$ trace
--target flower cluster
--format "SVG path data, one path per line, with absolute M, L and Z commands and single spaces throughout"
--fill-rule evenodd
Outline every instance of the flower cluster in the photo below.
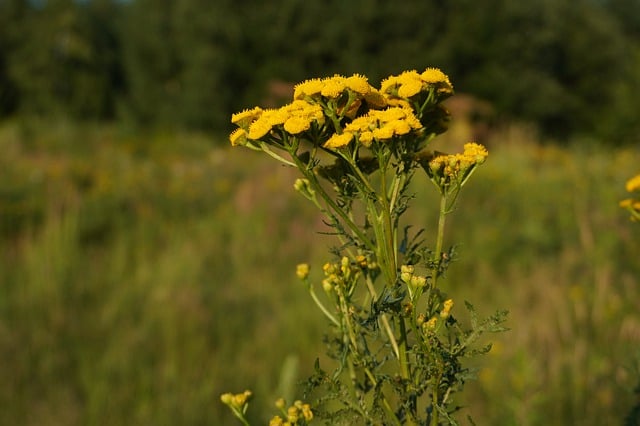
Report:
M 633 198 L 629 198 L 625 199 L 620 202 L 620 207 L 627 209 L 631 215 L 631 219 L 635 221 L 640 221 L 640 194 Z M 640 193 L 640 173 L 634 177 L 628 180 L 626 184 L 626 190 L 631 193 L 636 192 Z
M 389 140 L 396 136 L 401 136 L 406 135 L 415 130 L 419 130 L 423 127 L 421 123 L 415 116 L 412 110 L 407 107 L 392 107 L 384 110 L 372 110 L 367 114 L 357 118 L 346 125 L 343 133 L 339 134 L 334 134 L 324 145 L 324 147 L 331 148 L 338 148 L 347 145 L 354 139 L 366 147 L 370 147 L 374 140 L 381 141 Z
M 429 95 L 438 97 L 439 101 L 453 94 L 453 88 L 447 75 L 437 68 L 427 68 L 422 74 L 414 70 L 404 72 L 397 76 L 391 76 L 382 82 L 381 88 L 381 92 L 391 98 L 391 104 L 399 103 L 405 105 L 404 99 L 418 97 L 422 95 Z
M 446 154 L 425 151 L 418 154 L 418 160 L 426 171 L 433 182 L 441 189 L 445 189 L 453 185 L 459 187 L 463 185 L 477 165 L 483 164 L 489 154 L 484 146 L 476 143 L 465 143 L 463 153 L 451 154 Z
M 221 401 L 230 408 L 234 415 L 240 419 L 243 420 L 248 407 L 248 403 L 252 396 L 252 391 L 246 390 L 245 392 L 237 394 L 225 393 L 220 396 Z
M 287 149 L 291 137 L 306 140 L 325 149 L 337 149 L 348 146 L 353 142 L 369 147 L 376 141 L 388 142 L 402 137 L 437 134 L 443 131 L 443 117 L 448 117 L 448 111 L 438 104 L 453 93 L 453 88 L 446 74 L 435 68 L 427 68 L 424 72 L 408 71 L 389 77 L 382 82 L 381 88 L 377 89 L 370 85 L 367 78 L 357 73 L 349 77 L 337 75 L 328 78 L 307 80 L 295 85 L 292 103 L 276 109 L 262 109 L 258 107 L 233 114 L 231 122 L 239 127 L 231 133 L 229 138 L 232 145 L 243 145 L 262 150 L 262 143 Z
M 312 420 L 314 416 L 309 404 L 305 404 L 298 400 L 294 402 L 294 404 L 287 408 L 284 399 L 280 398 L 276 403 L 276 407 L 282 411 L 283 418 L 279 415 L 274 416 L 269 422 L 269 426 L 300 426 L 305 425 Z

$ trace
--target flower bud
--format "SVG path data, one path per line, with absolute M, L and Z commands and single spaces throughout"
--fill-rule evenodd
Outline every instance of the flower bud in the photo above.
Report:
M 308 277 L 310 269 L 309 265 L 306 263 L 300 263 L 302 264 L 298 264 L 296 270 L 296 274 L 299 279 L 304 280 Z

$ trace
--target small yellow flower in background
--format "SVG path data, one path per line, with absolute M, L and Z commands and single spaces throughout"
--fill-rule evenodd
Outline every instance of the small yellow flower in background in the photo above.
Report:
M 626 182 L 626 189 L 628 192 L 632 192 L 640 190 L 640 174 L 639 174 L 634 177 L 630 179 Z
M 426 332 L 431 332 L 435 330 L 436 329 L 437 321 L 437 317 L 432 317 L 432 318 L 422 324 L 423 331 Z
M 638 198 L 630 198 L 620 201 L 619 206 L 629 211 L 632 221 L 640 221 L 640 197 Z M 627 181 L 625 187 L 628 192 L 633 192 L 640 191 L 640 173 Z
M 306 263 L 302 263 L 297 265 L 296 272 L 297 277 L 302 280 L 306 279 L 308 277 L 310 270 L 310 265 Z

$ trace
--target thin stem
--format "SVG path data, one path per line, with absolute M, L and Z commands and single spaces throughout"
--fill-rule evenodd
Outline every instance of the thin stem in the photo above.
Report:
M 318 298 L 312 285 L 309 285 L 309 291 L 312 298 L 316 304 L 319 308 L 330 321 L 335 325 L 339 327 L 340 326 L 340 322 L 332 315 L 324 305 Z
M 442 249 L 444 237 L 445 225 L 446 220 L 446 216 L 448 212 L 447 205 L 447 192 L 441 194 L 439 214 L 437 233 L 435 252 L 436 259 L 434 259 L 434 265 L 432 273 L 432 287 L 435 289 L 437 286 L 437 280 L 439 273 L 439 266 L 441 261 L 442 255 Z

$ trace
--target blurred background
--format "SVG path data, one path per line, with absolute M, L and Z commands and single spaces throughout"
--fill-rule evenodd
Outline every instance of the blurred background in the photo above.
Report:
M 0 424 L 43 425 L 226 425 L 234 422 L 218 399 L 221 392 L 255 391 L 250 413 L 255 424 L 267 423 L 276 397 L 301 398 L 297 381 L 306 379 L 323 347 L 324 322 L 293 273 L 299 261 L 318 266 L 311 274 L 319 280 L 331 241 L 317 212 L 291 189 L 297 174 L 250 151 L 227 147 L 231 113 L 256 105 L 277 106 L 290 100 L 294 83 L 316 76 L 366 74 L 374 87 L 387 75 L 436 65 L 449 75 L 458 94 L 448 101 L 453 117 L 450 131 L 438 138 L 438 149 L 452 152 L 471 139 L 488 145 L 491 155 L 463 192 L 450 223 L 448 244 L 457 244 L 459 254 L 445 281 L 461 318 L 465 318 L 462 300 L 470 300 L 483 315 L 509 308 L 509 332 L 486 338 L 495 344 L 489 354 L 476 362 L 480 374 L 458 398 L 464 420 L 469 413 L 479 425 L 640 425 L 640 229 L 618 205 L 626 180 L 640 171 L 640 0 L 406 0 L 402 2 L 375 0 L 273 0 L 0 0 L 0 410 Z M 414 187 L 417 197 L 409 220 L 429 237 L 435 226 L 435 194 L 426 178 L 417 178 Z

